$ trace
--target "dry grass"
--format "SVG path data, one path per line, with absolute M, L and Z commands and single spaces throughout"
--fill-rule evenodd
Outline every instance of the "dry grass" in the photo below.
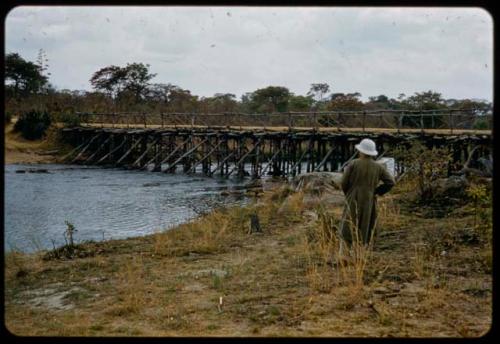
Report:
M 6 254 L 6 326 L 12 332 L 19 335 L 90 336 L 420 336 L 476 337 L 488 330 L 491 322 L 491 246 L 487 241 L 469 245 L 461 239 L 456 230 L 474 225 L 474 214 L 457 211 L 453 218 L 438 219 L 418 217 L 399 208 L 398 197 L 382 197 L 379 203 L 379 230 L 372 245 L 353 248 L 351 264 L 343 264 L 340 259 L 339 240 L 336 231 L 342 208 L 317 209 L 317 204 L 305 201 L 304 195 L 285 188 L 265 193 L 262 198 L 244 208 L 221 209 L 171 230 L 145 237 L 99 243 L 88 247 L 96 252 L 96 256 L 69 260 L 42 261 L 41 255 Z M 62 301 L 75 307 L 65 310 L 36 304 L 36 293 L 53 288 L 56 296 L 68 292 Z M 249 216 L 253 212 L 259 216 L 263 234 L 248 234 Z

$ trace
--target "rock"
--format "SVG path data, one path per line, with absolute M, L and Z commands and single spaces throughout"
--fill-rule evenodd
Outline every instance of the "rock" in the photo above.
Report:
M 318 195 L 329 192 L 330 193 L 336 190 L 341 190 L 340 182 L 341 184 L 342 173 L 332 172 L 313 172 L 299 175 L 293 178 L 291 182 L 291 185 L 295 192 L 302 191 L 306 193 Z
M 197 278 L 209 276 L 216 276 L 220 278 L 224 278 L 225 277 L 229 274 L 227 271 L 218 269 L 203 269 L 205 270 L 201 270 L 193 272 L 186 272 L 179 275 L 182 276 L 191 276 L 195 278 Z
M 199 292 L 205 289 L 206 289 L 206 287 L 199 283 L 195 282 L 191 284 L 184 287 L 183 286 L 183 291 L 188 292 Z
M 426 293 L 426 289 L 424 287 L 417 285 L 413 283 L 403 283 L 403 288 L 401 291 L 402 294 L 424 294 Z
M 432 186 L 433 192 L 436 197 L 445 197 L 449 198 L 450 197 L 461 198 L 465 196 L 465 191 L 468 185 L 468 181 L 464 175 L 459 176 L 451 176 L 448 178 L 442 178 L 437 180 Z
M 46 169 L 28 169 L 27 172 L 32 173 L 48 173 L 50 172 Z
M 392 292 L 388 289 L 389 288 L 382 286 L 378 286 L 380 287 L 375 287 L 373 290 L 374 293 L 377 294 L 383 294 Z
M 155 182 L 151 183 L 145 183 L 141 186 L 146 187 L 160 186 L 160 183 L 158 182 Z

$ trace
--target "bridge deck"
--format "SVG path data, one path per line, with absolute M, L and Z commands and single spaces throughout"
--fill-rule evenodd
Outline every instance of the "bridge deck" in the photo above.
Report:
M 349 128 L 327 127 L 294 127 L 292 128 L 284 126 L 215 126 L 193 125 L 165 125 L 149 124 L 145 125 L 135 124 L 111 124 L 113 123 L 99 124 L 91 123 L 82 126 L 92 128 L 101 128 L 140 129 L 197 129 L 218 130 L 241 131 L 253 131 L 260 132 L 264 131 L 273 132 L 309 132 L 340 133 L 366 133 L 381 134 L 385 133 L 396 134 L 400 133 L 417 134 L 448 135 L 471 135 L 492 136 L 492 130 L 464 129 L 428 129 L 406 128 L 397 129 L 391 128 Z
M 343 128 L 324 127 L 242 126 L 166 125 L 108 125 L 94 124 L 84 126 L 62 129 L 65 140 L 76 147 L 64 160 L 72 163 L 99 164 L 166 172 L 174 172 L 180 167 L 186 174 L 200 172 L 211 177 L 215 172 L 226 177 L 234 173 L 241 176 L 250 175 L 257 178 L 266 173 L 278 176 L 286 176 L 299 174 L 303 171 L 337 171 L 356 154 L 355 145 L 364 137 L 375 138 L 380 155 L 390 156 L 400 147 L 407 147 L 417 140 L 428 147 L 448 147 L 453 156 L 450 166 L 450 171 L 465 162 L 471 154 L 486 156 L 490 150 L 492 135 L 490 130 L 434 129 Z M 395 166 L 398 174 L 405 170 L 405 166 L 396 161 Z

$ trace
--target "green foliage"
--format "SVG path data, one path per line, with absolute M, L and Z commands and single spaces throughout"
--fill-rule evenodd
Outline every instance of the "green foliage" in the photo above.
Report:
M 485 130 L 490 129 L 490 126 L 487 120 L 485 119 L 480 118 L 475 120 L 473 125 L 473 129 L 480 130 Z
M 67 227 L 66 231 L 65 232 L 65 238 L 67 238 L 70 246 L 74 246 L 73 234 L 77 231 L 75 228 L 75 226 L 73 224 L 66 220 L 65 223 Z
M 326 83 L 312 83 L 309 91 L 307 94 L 308 96 L 316 98 L 316 101 L 320 102 L 323 100 L 323 96 L 327 94 L 330 90 L 330 86 Z
M 59 115 L 57 119 L 64 124 L 65 127 L 75 127 L 80 126 L 81 122 L 81 117 L 73 113 L 63 113 Z
M 288 109 L 288 104 L 291 94 L 288 88 L 279 86 L 270 86 L 265 88 L 259 89 L 250 94 L 250 98 L 251 108 L 256 112 L 286 112 Z
M 434 147 L 430 149 L 418 141 L 414 141 L 410 146 L 401 146 L 394 150 L 394 157 L 404 165 L 406 170 L 406 178 L 416 183 L 417 190 L 420 202 L 426 202 L 434 198 L 435 185 L 438 179 L 447 177 L 449 164 L 452 158 L 450 151 L 446 148 L 438 148 Z
M 26 96 L 31 94 L 35 94 L 41 91 L 48 82 L 48 78 L 42 74 L 43 70 L 43 67 L 29 61 L 24 60 L 18 53 L 8 53 L 5 58 L 5 70 L 6 92 L 7 94 L 15 97 Z
M 291 95 L 289 101 L 289 110 L 292 111 L 310 111 L 314 101 L 313 101 L 312 97 L 308 97 Z
M 32 140 L 39 139 L 44 136 L 45 133 L 51 123 L 51 117 L 48 112 L 44 111 L 40 111 L 32 110 L 33 111 L 26 112 L 22 114 L 17 121 L 14 126 L 14 131 L 21 132 L 22 136 L 27 139 Z
M 150 80 L 157 75 L 149 73 L 149 65 L 141 63 L 131 63 L 124 67 L 115 66 L 113 65 L 102 68 L 94 73 L 90 80 L 91 85 L 97 90 L 105 92 L 112 96 L 126 98 L 133 97 L 136 102 L 141 101 L 146 95 Z
M 430 90 L 425 92 L 417 92 L 413 95 L 407 98 L 403 103 L 408 106 L 408 108 L 412 109 L 423 110 L 432 110 L 446 108 L 445 102 L 440 93 Z
M 473 228 L 483 237 L 487 236 L 486 237 L 491 240 L 492 230 L 492 196 L 491 189 L 487 185 L 478 183 L 471 183 L 471 185 L 467 188 L 466 193 L 469 198 L 473 200 L 474 222 Z
M 187 112 L 214 113 L 230 112 L 251 113 L 262 113 L 296 111 L 353 111 L 394 109 L 427 110 L 450 109 L 461 109 L 473 116 L 492 115 L 492 102 L 468 99 L 444 99 L 440 93 L 431 90 L 417 93 L 407 97 L 403 92 L 396 98 L 390 98 L 385 95 L 372 96 L 365 103 L 360 99 L 361 93 L 330 93 L 330 86 L 326 83 L 312 83 L 306 95 L 293 94 L 286 86 L 268 86 L 242 95 L 241 100 L 237 100 L 235 95 L 230 93 L 217 93 L 210 97 L 199 97 L 188 90 L 169 83 L 150 83 L 157 74 L 151 73 L 149 64 L 134 62 L 123 66 L 109 65 L 98 70 L 91 75 L 90 82 L 95 91 L 91 92 L 76 90 L 56 90 L 49 82 L 50 73 L 46 73 L 48 66 L 44 50 L 40 49 L 37 62 L 26 61 L 17 53 L 8 53 L 5 58 L 5 110 L 13 114 L 21 113 L 33 108 L 43 109 L 51 113 L 92 112 Z M 423 117 L 424 128 L 437 128 L 447 121 L 448 116 L 437 117 Z M 420 128 L 420 117 L 403 117 L 403 127 Z M 480 129 L 487 129 L 492 126 L 487 120 L 476 117 L 475 123 L 465 125 Z M 69 126 L 77 123 L 74 119 L 68 118 L 63 121 Z M 341 124 L 347 126 L 353 125 L 343 117 Z M 395 122 L 398 117 L 388 119 Z
M 342 93 L 335 93 L 331 95 L 330 101 L 327 106 L 328 110 L 333 111 L 344 111 L 359 110 L 363 110 L 364 106 L 362 102 L 358 99 L 362 95 L 357 92 L 355 93 L 350 93 L 346 94 Z

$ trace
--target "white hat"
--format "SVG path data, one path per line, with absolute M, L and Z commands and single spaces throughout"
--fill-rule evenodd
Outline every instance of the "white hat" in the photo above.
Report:
M 363 153 L 370 156 L 375 156 L 379 154 L 376 150 L 376 146 L 374 141 L 370 139 L 363 139 L 359 144 L 355 145 L 355 148 L 362 153 Z

